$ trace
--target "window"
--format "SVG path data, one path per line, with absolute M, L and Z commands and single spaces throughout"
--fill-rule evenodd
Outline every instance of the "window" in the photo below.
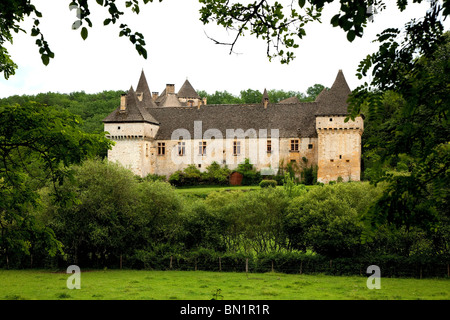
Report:
M 158 148 L 157 152 L 159 152 L 156 154 L 161 155 L 165 155 L 165 143 L 163 142 L 159 142 L 158 144 Z
M 339 159 L 342 159 L 342 155 L 339 155 Z
M 122 127 L 118 126 L 118 130 L 122 129 L 120 128 Z
M 297 139 L 293 140 L 291 140 L 291 147 L 290 151 L 294 151 L 295 152 L 299 151 L 299 140 Z
M 333 121 L 331 117 L 329 120 L 331 123 Z
M 240 141 L 234 141 L 233 144 L 233 155 L 240 155 L 241 149 Z
M 296 160 L 295 159 L 291 159 L 290 162 L 292 163 L 296 163 Z
M 185 154 L 185 142 L 178 142 L 178 155 L 180 156 L 184 156 Z
M 308 144 L 308 149 L 313 149 L 313 144 Z
M 199 155 L 206 155 L 206 141 L 202 141 L 200 142 L 199 143 Z
M 267 140 L 267 153 L 271 153 L 272 149 L 271 148 L 271 140 Z

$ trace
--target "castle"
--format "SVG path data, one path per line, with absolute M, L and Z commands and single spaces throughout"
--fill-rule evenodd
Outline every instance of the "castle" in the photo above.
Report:
M 150 90 L 143 70 L 135 91 L 132 86 L 127 93 L 121 96 L 120 105 L 103 120 L 107 137 L 116 143 L 108 153 L 108 161 L 117 161 L 141 177 L 151 174 L 170 176 L 174 172 L 193 164 L 202 171 L 214 161 L 233 170 L 247 158 L 263 174 L 276 174 L 279 166 L 294 163 L 300 166 L 318 166 L 317 181 L 325 183 L 334 180 L 359 181 L 361 166 L 361 136 L 363 132 L 363 119 L 360 115 L 353 120 L 344 121 L 347 115 L 347 99 L 351 91 L 340 69 L 331 89 L 325 89 L 319 94 L 314 102 L 301 102 L 295 97 L 275 103 L 270 102 L 265 89 L 261 103 L 250 104 L 214 105 L 208 104 L 206 99 L 200 97 L 187 79 L 177 93 L 173 84 L 168 84 L 161 94 Z

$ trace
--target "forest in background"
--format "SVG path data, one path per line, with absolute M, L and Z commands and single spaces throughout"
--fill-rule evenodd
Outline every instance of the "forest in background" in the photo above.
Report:
M 118 90 L 116 91 L 105 91 L 98 93 L 89 94 L 84 92 L 60 93 L 50 92 L 33 95 L 16 95 L 0 99 L 0 104 L 7 104 L 11 105 L 16 104 L 22 105 L 26 102 L 32 101 L 57 108 L 65 109 L 71 113 L 80 117 L 82 121 L 81 125 L 81 129 L 89 133 L 99 133 L 103 132 L 103 124 L 102 120 L 110 113 L 117 108 L 120 102 L 120 95 L 127 91 Z M 241 91 L 239 95 L 234 95 L 226 91 L 216 91 L 210 94 L 203 90 L 199 90 L 198 93 L 202 98 L 206 96 L 208 104 L 241 104 L 260 103 L 262 100 L 262 92 L 251 89 Z M 315 84 L 307 89 L 306 93 L 295 91 L 273 90 L 268 90 L 269 100 L 275 103 L 288 98 L 296 96 L 302 101 L 314 101 L 316 96 L 326 87 L 320 84 Z

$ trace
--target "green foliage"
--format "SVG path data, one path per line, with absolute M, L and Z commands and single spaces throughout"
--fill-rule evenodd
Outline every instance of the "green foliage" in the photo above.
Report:
M 261 103 L 262 99 L 262 94 L 260 91 L 252 89 L 245 90 L 241 90 L 239 96 L 236 96 L 226 91 L 215 91 L 212 95 L 203 90 L 199 90 L 198 93 L 201 97 L 206 97 L 208 104 L 254 104 Z M 306 94 L 296 91 L 287 91 L 274 89 L 268 90 L 269 101 L 272 103 L 277 103 L 285 99 L 296 97 L 301 101 L 307 102 L 314 101 L 316 97 L 325 87 L 319 83 L 307 88 Z
M 22 254 L 31 255 L 39 248 L 54 256 L 60 249 L 60 243 L 56 240 L 52 230 L 36 221 L 35 215 L 29 214 L 40 205 L 40 197 L 38 190 L 48 183 L 58 185 L 71 178 L 70 165 L 84 160 L 95 155 L 99 150 L 110 146 L 110 141 L 101 134 L 87 134 L 80 129 L 80 119 L 66 110 L 61 110 L 33 102 L 27 102 L 21 105 L 17 104 L 0 104 L 0 156 L 3 160 L 0 165 L 0 250 L 2 262 L 6 261 L 7 267 L 12 256 Z M 70 200 L 71 194 L 57 193 L 53 194 L 59 202 Z
M 394 29 L 381 33 L 378 38 L 380 45 L 379 51 L 367 57 L 361 64 L 359 70 L 361 76 L 365 75 L 371 67 L 375 76 L 371 85 L 364 85 L 355 90 L 350 101 L 353 116 L 362 110 L 368 113 L 367 135 L 364 139 L 363 147 L 365 166 L 365 176 L 375 183 L 385 181 L 389 184 L 384 195 L 368 212 L 365 218 L 366 223 L 374 228 L 387 222 L 391 222 L 398 226 L 416 226 L 433 233 L 447 215 L 450 177 L 448 169 L 450 165 L 448 112 L 449 98 L 449 80 L 450 33 L 443 33 L 441 24 L 435 17 L 441 11 L 440 5 L 436 4 L 423 21 L 407 25 L 404 37 L 397 37 L 399 31 Z M 374 232 L 368 232 L 366 236 L 370 237 Z M 393 63 L 386 64 L 385 60 Z
M 380 189 L 366 184 L 357 184 L 348 183 L 344 184 L 330 185 L 320 188 L 314 188 L 302 196 L 294 198 L 290 205 L 285 222 L 286 231 L 293 249 L 304 250 L 310 249 L 322 255 L 334 258 L 338 257 L 355 256 L 361 253 L 361 235 L 364 227 L 360 219 L 360 214 L 364 213 L 367 207 L 379 197 Z
M 278 184 L 277 181 L 273 180 L 262 180 L 259 185 L 262 188 L 266 188 L 270 187 L 275 188 L 277 185 Z
M 246 158 L 243 163 L 240 163 L 237 168 L 236 171 L 242 174 L 243 175 L 242 184 L 243 185 L 258 185 L 262 179 L 261 174 L 260 172 L 256 170 L 250 162 L 250 159 Z
M 215 161 L 207 167 L 205 172 L 201 172 L 196 165 L 191 164 L 182 170 L 178 170 L 171 174 L 168 181 L 173 185 L 178 187 L 183 186 L 210 185 L 227 185 L 228 183 L 229 176 L 231 172 L 226 165 L 222 167 Z
M 206 171 L 203 176 L 204 180 L 206 180 L 207 184 L 216 185 L 227 185 L 229 180 L 229 176 L 231 172 L 231 171 L 226 165 L 222 167 L 215 161 L 209 165 L 206 169 Z
M 5 79 L 14 74 L 17 66 L 12 60 L 5 47 L 5 42 L 13 43 L 12 30 L 16 33 L 20 31 L 27 33 L 21 26 L 22 22 L 28 17 L 33 17 L 33 23 L 30 33 L 32 37 L 38 37 L 35 42 L 39 49 L 39 54 L 44 65 L 49 65 L 50 59 L 54 59 L 54 53 L 52 52 L 39 27 L 43 15 L 30 1 L 12 0 L 5 0 L 0 3 L 0 12 L 2 12 L 2 18 L 0 21 L 0 72 L 3 72 Z M 85 23 L 80 31 L 80 35 L 84 41 L 88 36 L 88 27 L 92 28 L 92 23 L 90 19 L 90 9 L 91 1 L 71 1 L 68 10 L 74 10 L 76 19 L 72 25 L 72 30 L 77 30 Z M 134 46 L 139 55 L 146 59 L 147 55 L 144 38 L 142 34 L 138 32 L 134 32 L 125 24 L 121 23 L 119 26 L 119 37 L 126 36 Z M 125 14 L 117 8 L 115 0 L 104 1 L 102 0 L 97 0 L 96 3 L 105 8 L 109 15 L 105 18 L 103 23 L 105 26 L 111 23 L 114 24 L 120 22 L 121 16 Z M 139 14 L 139 0 L 127 1 L 126 5 L 134 14 Z M 144 5 L 153 0 L 143 0 Z

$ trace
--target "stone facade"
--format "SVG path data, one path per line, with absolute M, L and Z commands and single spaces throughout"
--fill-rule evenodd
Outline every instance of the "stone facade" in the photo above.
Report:
M 264 174 L 274 174 L 281 164 L 294 163 L 300 166 L 318 166 L 318 181 L 326 183 L 333 180 L 356 181 L 360 180 L 361 150 L 361 136 L 364 128 L 362 116 L 345 122 L 347 114 L 347 100 L 350 90 L 340 70 L 331 89 L 325 89 L 314 102 L 300 102 L 296 99 L 287 99 L 278 103 L 270 103 L 266 91 L 260 104 L 234 105 L 208 105 L 206 99 L 201 99 L 187 80 L 177 94 L 173 85 L 167 85 L 162 93 L 150 92 L 143 71 L 136 91 L 131 87 L 127 94 L 122 96 L 119 107 L 103 121 L 109 138 L 116 143 L 108 153 L 108 160 L 120 163 L 142 177 L 153 174 L 169 176 L 177 170 L 181 170 L 191 164 L 195 165 L 202 171 L 214 161 L 233 170 L 247 158 Z

